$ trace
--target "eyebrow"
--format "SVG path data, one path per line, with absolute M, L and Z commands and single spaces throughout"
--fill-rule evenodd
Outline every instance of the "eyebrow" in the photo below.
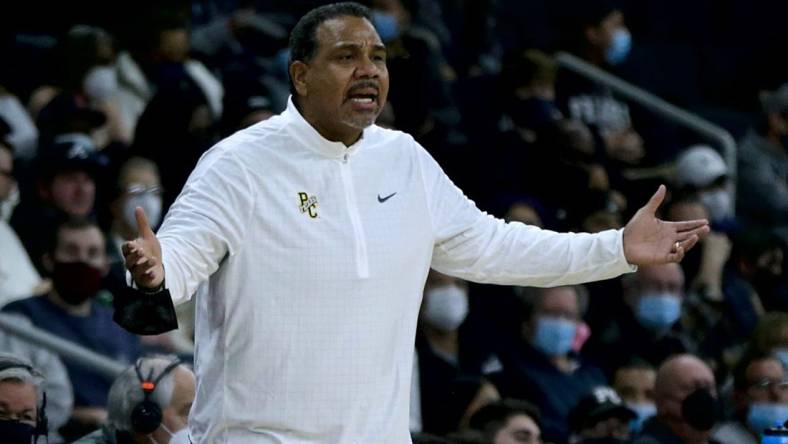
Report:
M 334 45 L 333 49 L 337 50 L 346 49 L 360 49 L 363 45 L 357 43 L 349 42 L 339 42 Z M 377 43 L 372 46 L 372 50 L 381 51 L 387 51 L 386 46 L 380 43 Z

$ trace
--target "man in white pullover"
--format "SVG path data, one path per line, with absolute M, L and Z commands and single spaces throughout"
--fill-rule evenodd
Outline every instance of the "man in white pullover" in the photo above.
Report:
M 556 286 L 609 278 L 634 270 L 636 265 L 678 261 L 708 229 L 706 221 L 663 222 L 653 216 L 665 193 L 663 186 L 623 229 L 595 234 L 560 234 L 517 223 L 506 224 L 483 213 L 454 186 L 427 152 L 410 135 L 374 126 L 388 92 L 386 50 L 371 23 L 368 10 L 356 4 L 334 4 L 315 9 L 303 17 L 292 32 L 290 73 L 294 95 L 283 113 L 223 140 L 203 156 L 155 236 L 140 208 L 137 212 L 140 237 L 124 245 L 125 261 L 139 290 L 118 301 L 116 320 L 132 331 L 155 333 L 175 326 L 172 305 L 188 300 L 196 293 L 196 360 L 197 392 L 188 427 L 194 443 L 409 444 L 408 409 L 415 331 L 422 291 L 429 268 L 471 281 L 513 285 Z

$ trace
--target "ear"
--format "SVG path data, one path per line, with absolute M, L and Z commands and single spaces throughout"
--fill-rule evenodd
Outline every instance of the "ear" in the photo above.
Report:
M 301 61 L 293 61 L 290 65 L 289 70 L 290 76 L 296 91 L 298 95 L 306 96 L 308 92 L 307 87 L 307 78 L 309 70 L 309 65 Z

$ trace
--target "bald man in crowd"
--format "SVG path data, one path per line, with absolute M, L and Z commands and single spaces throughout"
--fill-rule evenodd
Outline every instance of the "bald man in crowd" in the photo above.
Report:
M 716 442 L 710 439 L 711 430 L 719 414 L 719 410 L 714 376 L 709 366 L 697 357 L 690 354 L 681 354 L 668 358 L 659 368 L 655 384 L 655 399 L 657 410 L 656 416 L 646 422 L 641 436 L 635 440 L 633 444 L 715 444 Z

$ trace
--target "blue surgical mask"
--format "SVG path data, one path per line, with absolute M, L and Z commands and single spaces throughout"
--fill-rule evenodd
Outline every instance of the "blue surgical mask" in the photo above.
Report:
M 652 403 L 628 403 L 627 406 L 637 414 L 636 418 L 632 419 L 629 424 L 630 430 L 637 435 L 642 429 L 644 423 L 650 418 L 656 415 L 656 406 Z
M 651 330 L 659 331 L 669 329 L 679 318 L 681 314 L 681 298 L 671 293 L 646 293 L 640 297 L 635 314 L 639 322 L 645 327 Z
M 533 341 L 533 346 L 548 356 L 552 357 L 565 355 L 571 350 L 576 334 L 577 326 L 576 322 L 558 317 L 544 317 L 538 318 L 536 332 Z
M 612 65 L 617 65 L 623 62 L 627 57 L 631 49 L 632 41 L 631 34 L 624 28 L 620 28 L 613 32 L 612 42 L 608 48 L 607 48 L 605 56 L 607 62 Z
M 751 430 L 761 435 L 765 429 L 773 427 L 778 427 L 784 423 L 788 417 L 788 404 L 768 403 L 754 403 L 750 405 L 747 419 L 747 423 Z
M 387 12 L 377 11 L 378 10 L 372 12 L 372 22 L 380 37 L 383 42 L 388 42 L 397 38 L 400 33 L 399 25 L 395 15 Z

